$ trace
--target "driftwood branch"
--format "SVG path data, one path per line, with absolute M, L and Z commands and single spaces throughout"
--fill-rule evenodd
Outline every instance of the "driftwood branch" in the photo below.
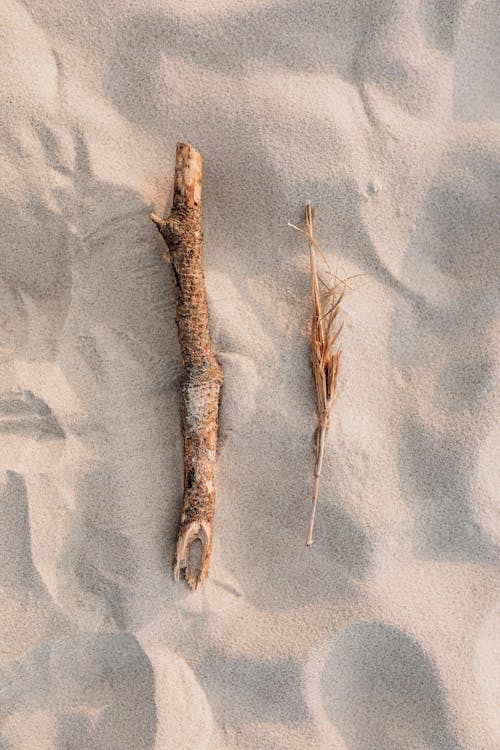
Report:
M 212 527 L 215 508 L 215 468 L 218 428 L 218 401 L 223 377 L 222 370 L 215 357 L 210 335 L 202 258 L 201 201 L 202 159 L 200 153 L 189 144 L 177 143 L 173 205 L 168 219 L 150 214 L 166 243 L 173 273 L 177 325 L 183 365 L 182 380 L 182 418 L 184 442 L 184 491 L 182 513 L 174 564 L 174 574 L 177 580 L 182 569 L 189 587 L 195 589 L 207 577 L 212 545 Z

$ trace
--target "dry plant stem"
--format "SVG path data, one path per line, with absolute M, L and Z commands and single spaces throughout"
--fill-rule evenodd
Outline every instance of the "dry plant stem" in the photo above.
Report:
M 314 242 L 313 223 L 313 215 L 311 206 L 307 203 L 306 208 L 306 224 L 308 236 L 309 255 L 310 263 L 311 293 L 313 305 L 313 311 L 311 333 L 312 352 L 314 352 L 313 343 L 315 330 L 318 326 L 319 288 L 317 274 Z M 321 426 L 318 422 L 316 433 L 316 441 L 314 479 L 313 495 L 308 529 L 307 546 L 310 546 L 313 542 L 313 533 L 319 490 L 319 483 L 322 467 L 326 430 L 326 425 Z
M 219 394 L 223 377 L 221 368 L 216 360 L 210 336 L 202 257 L 201 202 L 202 161 L 200 153 L 189 144 L 177 143 L 173 205 L 167 220 L 150 214 L 166 242 L 173 274 L 178 334 L 182 356 L 182 418 L 184 442 L 184 489 L 182 513 L 174 563 L 174 575 L 177 580 L 182 569 L 189 587 L 195 589 L 207 577 L 212 545 L 212 527 L 215 508 L 215 468 L 218 428 L 218 412 Z
M 330 268 L 326 257 L 314 238 L 312 207 L 306 204 L 306 234 L 309 248 L 312 304 L 311 345 L 312 367 L 315 381 L 316 395 L 316 411 L 317 421 L 314 478 L 314 484 L 307 540 L 308 547 L 313 543 L 313 533 L 319 490 L 319 484 L 324 456 L 326 435 L 329 425 L 331 408 L 336 390 L 341 354 L 335 345 L 343 326 L 339 321 L 340 306 L 346 282 L 339 281 Z M 320 255 L 328 273 L 326 279 L 320 275 L 317 265 L 317 251 Z M 342 290 L 338 291 L 340 285 Z

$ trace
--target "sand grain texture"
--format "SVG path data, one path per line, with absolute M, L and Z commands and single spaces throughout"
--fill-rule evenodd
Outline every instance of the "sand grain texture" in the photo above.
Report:
M 191 750 L 383 750 L 495 750 L 499 747 L 498 452 L 499 321 L 497 305 L 500 165 L 498 11 L 493 3 L 468 0 L 379 2 L 274 0 L 144 3 L 71 0 L 5 0 L 0 11 L 1 103 L 0 410 L 0 747 L 10 750 Z M 225 376 L 217 467 L 218 504 L 210 578 L 194 595 L 170 576 L 182 494 L 181 370 L 170 276 L 149 211 L 163 214 L 177 141 L 193 142 L 204 156 L 204 258 L 211 333 Z M 313 394 L 309 358 L 309 286 L 307 246 L 286 224 L 301 224 L 306 201 L 318 204 L 317 235 L 346 275 L 365 274 L 344 299 L 343 359 L 334 419 L 328 436 L 314 546 L 303 546 L 311 493 Z

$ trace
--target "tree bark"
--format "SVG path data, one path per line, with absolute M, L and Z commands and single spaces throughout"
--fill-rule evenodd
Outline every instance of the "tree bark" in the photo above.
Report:
M 177 580 L 182 569 L 189 587 L 195 590 L 208 574 L 212 544 L 212 530 L 215 507 L 215 473 L 218 427 L 218 412 L 219 394 L 223 378 L 222 369 L 215 357 L 210 335 L 202 257 L 201 201 L 202 159 L 200 153 L 189 144 L 177 143 L 172 213 L 166 219 L 150 214 L 166 242 L 173 275 L 178 334 L 182 357 L 182 419 L 184 443 L 184 491 L 181 520 L 174 563 L 174 575 Z

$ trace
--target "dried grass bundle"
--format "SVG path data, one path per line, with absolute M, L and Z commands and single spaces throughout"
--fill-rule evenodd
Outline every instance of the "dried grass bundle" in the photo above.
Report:
M 346 288 L 346 280 L 338 277 L 337 272 L 333 271 L 326 255 L 315 239 L 313 229 L 314 213 L 310 204 L 306 204 L 306 232 L 292 224 L 288 224 L 307 238 L 309 249 L 312 303 L 311 346 L 312 367 L 316 391 L 316 416 L 317 420 L 313 495 L 307 541 L 309 547 L 313 541 L 313 532 L 325 446 L 325 439 L 330 420 L 330 413 L 335 397 L 341 358 L 341 353 L 337 343 L 343 326 L 340 307 Z

